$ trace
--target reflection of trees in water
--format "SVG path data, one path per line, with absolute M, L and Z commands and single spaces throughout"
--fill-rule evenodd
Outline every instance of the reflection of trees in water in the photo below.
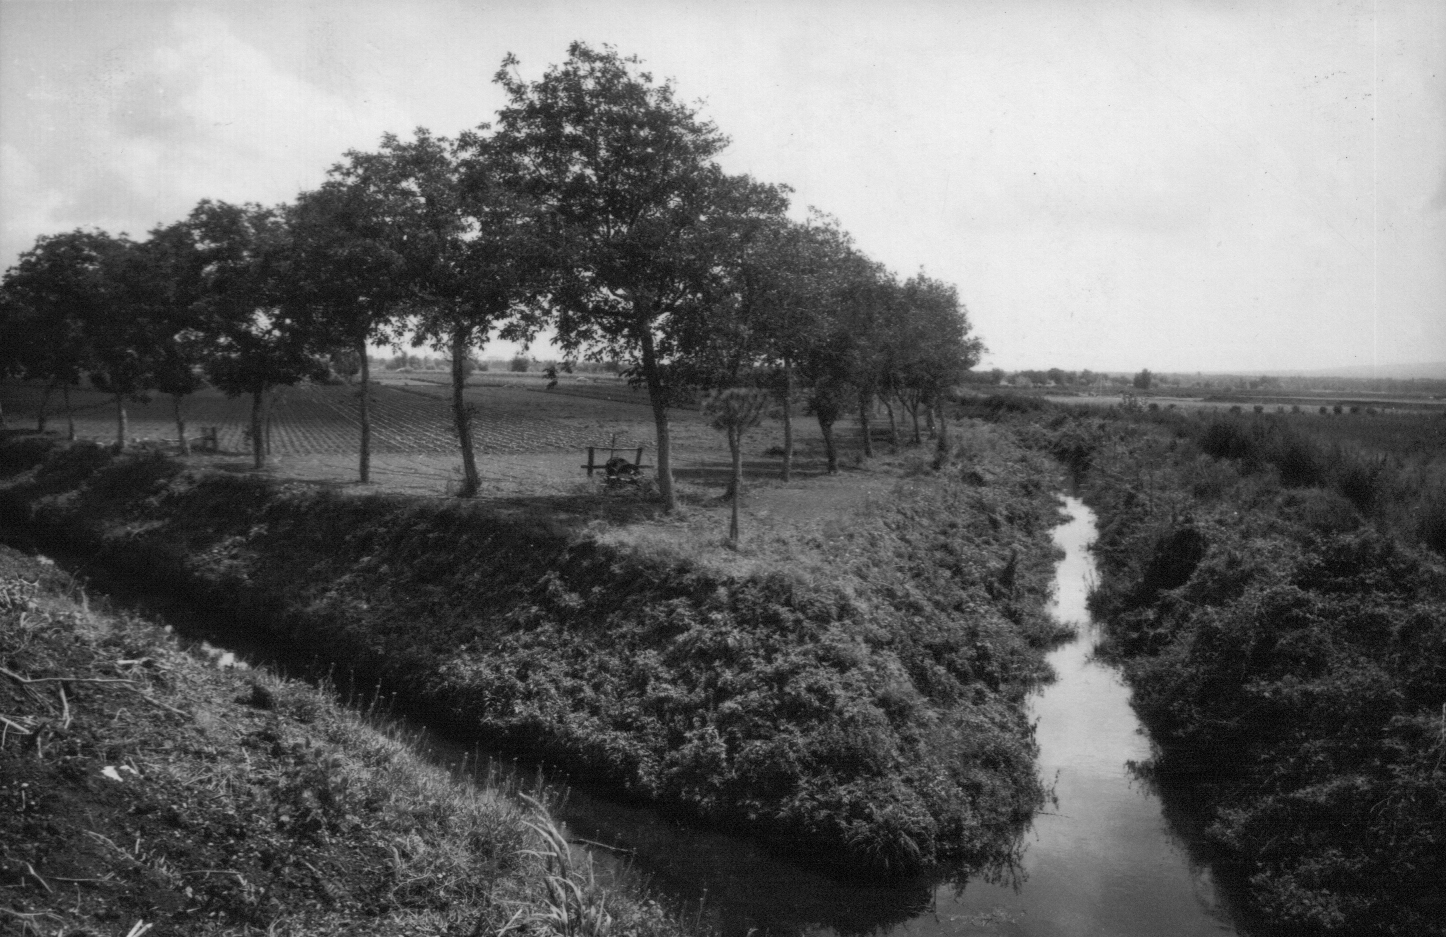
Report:
M 1193 879 L 1208 873 L 1217 902 L 1226 913 L 1237 934 L 1245 936 L 1265 933 L 1258 916 L 1251 913 L 1246 897 L 1248 890 L 1247 877 L 1207 840 L 1206 828 L 1211 821 L 1207 804 L 1189 795 L 1185 780 L 1172 775 L 1168 755 L 1157 750 L 1155 756 L 1145 760 L 1126 760 L 1125 767 L 1133 785 L 1159 801 L 1169 836 L 1186 851 Z

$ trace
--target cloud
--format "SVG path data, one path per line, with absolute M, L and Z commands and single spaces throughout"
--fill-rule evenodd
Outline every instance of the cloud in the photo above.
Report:
M 91 224 L 135 234 L 182 216 L 201 198 L 272 202 L 284 200 L 320 181 L 326 168 L 349 148 L 373 146 L 383 132 L 407 125 L 405 113 L 385 96 L 372 95 L 363 101 L 348 100 L 279 67 L 263 50 L 237 37 L 224 19 L 202 6 L 175 7 L 148 38 L 111 43 L 94 34 L 77 37 L 82 54 L 78 66 L 41 69 L 24 103 L 32 116 L 27 127 L 6 130 L 3 248 L 12 257 L 37 234 Z

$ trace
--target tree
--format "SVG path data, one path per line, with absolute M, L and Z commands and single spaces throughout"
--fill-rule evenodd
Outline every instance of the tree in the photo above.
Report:
M 809 389 L 808 404 L 819 424 L 825 447 L 827 470 L 831 475 L 838 471 L 838 455 L 832 427 L 852 407 L 872 398 L 878 387 L 882 357 L 876 344 L 886 312 L 890 277 L 883 268 L 852 247 L 846 236 L 836 232 L 840 238 L 824 272 L 827 313 L 817 321 L 802 349 L 799 371 Z
M 71 440 L 75 434 L 68 393 L 90 366 L 91 344 L 87 341 L 85 323 L 99 318 L 113 290 L 108 278 L 113 269 L 106 262 L 118 248 L 116 240 L 102 231 L 79 229 L 66 233 L 41 237 L 4 276 L 8 371 L 25 379 L 43 382 L 45 389 L 37 414 L 37 432 L 45 432 L 48 400 L 56 388 L 62 389 Z
M 149 387 L 171 397 L 179 451 L 185 455 L 189 450 L 183 406 L 184 399 L 204 386 L 200 368 L 209 350 L 200 308 L 201 260 L 192 227 L 183 221 L 152 230 L 147 240 L 134 246 L 131 252 L 129 285 L 130 303 L 138 320 L 148 324 L 149 341 L 153 342 Z
M 324 336 L 312 323 L 296 317 L 303 311 L 294 304 L 282 306 L 277 295 L 289 246 L 283 211 L 250 204 L 240 206 L 207 200 L 199 204 L 188 217 L 200 256 L 200 313 L 212 350 L 204 368 L 209 381 L 230 396 L 251 395 L 252 401 L 250 436 L 255 468 L 263 468 L 267 451 L 263 412 L 268 395 L 274 388 L 326 376 L 325 364 L 318 354 Z
M 289 213 L 290 255 L 282 302 L 304 308 L 299 317 L 311 321 L 330 338 L 325 343 L 350 352 L 359 364 L 358 416 L 360 427 L 358 476 L 362 484 L 369 483 L 371 443 L 369 362 L 366 349 L 370 342 L 394 342 L 398 336 L 401 306 L 409 297 L 403 277 L 404 259 L 398 248 L 399 229 L 405 230 L 404 204 L 373 156 L 353 151 L 330 170 L 328 179 L 319 189 L 301 194 Z
M 955 287 L 920 273 L 903 284 L 903 303 L 920 325 L 916 334 L 924 338 L 915 346 L 916 354 L 906 370 L 904 383 L 913 388 L 920 398 L 932 407 L 938 426 L 936 467 L 941 467 L 948 453 L 948 426 L 945 405 L 951 391 L 980 359 L 986 349 L 982 340 L 970 334 L 971 329 L 966 308 L 960 303 Z
M 1153 375 L 1148 369 L 1144 369 L 1133 377 L 1133 386 L 1138 389 L 1143 390 L 1151 389 L 1154 379 Z
M 808 223 L 796 223 L 785 217 L 788 190 L 784 187 L 766 186 L 750 181 L 755 210 L 744 213 L 737 223 L 738 234 L 722 269 L 733 285 L 736 314 L 729 317 L 746 334 L 734 338 L 729 344 L 740 350 L 747 349 L 765 373 L 759 378 L 778 401 L 784 436 L 781 477 L 790 481 L 794 448 L 792 412 L 800 363 L 810 347 L 827 329 L 833 313 L 831 289 L 838 264 L 845 255 L 849 241 L 833 219 L 812 211 Z
M 508 185 L 484 126 L 451 142 L 419 127 L 411 143 L 385 136 L 379 153 L 367 157 L 366 171 L 382 181 L 396 205 L 395 248 L 404 261 L 404 281 L 414 316 L 414 340 L 450 354 L 453 422 L 463 461 L 462 497 L 472 497 L 480 488 L 471 424 L 474 408 L 464 397 L 467 376 L 473 368 L 472 351 L 486 342 L 496 330 L 507 339 L 530 341 L 543 319 L 536 300 L 541 288 L 541 255 L 532 205 Z
M 726 433 L 732 459 L 732 473 L 730 487 L 731 508 L 729 538 L 730 544 L 736 548 L 739 542 L 739 517 L 743 481 L 742 442 L 747 430 L 758 424 L 769 402 L 769 395 L 763 389 L 742 386 L 722 389 L 705 400 L 705 411 L 712 416 L 712 427 Z
M 165 321 L 154 301 L 157 287 L 148 256 L 137 245 L 122 237 L 112 242 L 101 259 L 104 299 L 90 307 L 82 322 L 82 331 L 87 347 L 87 377 L 94 388 L 112 396 L 116 409 L 118 450 L 125 447 L 128 434 L 127 401 L 146 402 L 157 379 L 164 353 Z
M 511 162 L 520 187 L 546 209 L 555 276 L 549 290 L 558 340 L 570 355 L 583 348 L 594 358 L 625 357 L 635 362 L 637 377 L 648 390 L 657 436 L 657 477 L 665 511 L 675 509 L 668 412 L 678 388 L 668 378 L 667 364 L 674 350 L 673 318 L 699 304 L 712 276 L 717 244 L 709 219 L 721 174 L 713 159 L 728 142 L 718 130 L 675 99 L 672 83 L 655 84 L 648 73 L 637 71 L 638 59 L 575 42 L 564 65 L 550 67 L 541 80 L 528 84 L 515 74 L 516 59 L 509 54 L 495 78 L 509 98 L 498 119 L 497 147 Z

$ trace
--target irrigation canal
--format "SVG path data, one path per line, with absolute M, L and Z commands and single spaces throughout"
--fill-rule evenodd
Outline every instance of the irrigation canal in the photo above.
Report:
M 1056 529 L 1054 538 L 1066 553 L 1056 572 L 1055 615 L 1079 625 L 1079 637 L 1049 655 L 1059 679 L 1033 697 L 1041 777 L 1054 783 L 1055 799 L 1023 835 L 1017 852 L 993 868 L 906 883 L 839 882 L 799 864 L 769 854 L 745 838 L 688 828 L 645 808 L 622 804 L 563 780 L 538 779 L 571 839 L 590 852 L 600 876 L 640 877 L 671 904 L 712 923 L 724 937 L 801 937 L 805 935 L 884 935 L 888 937 L 1216 937 L 1238 933 L 1207 866 L 1192 860 L 1187 843 L 1168 820 L 1158 796 L 1133 768 L 1150 757 L 1150 744 L 1128 704 L 1128 692 L 1116 670 L 1091 657 L 1098 633 L 1084 605 L 1095 570 L 1088 548 L 1097 530 L 1092 512 L 1076 498 L 1065 498 L 1070 520 Z M 467 779 L 480 783 L 502 776 L 518 777 L 513 762 L 500 762 L 432 735 L 420 726 L 392 719 L 389 726 Z M 184 620 L 191 615 L 158 597 L 144 595 L 137 604 L 164 617 L 184 633 L 218 634 L 217 627 L 198 621 L 195 633 Z M 204 649 L 223 664 L 235 658 L 209 643 Z
M 1150 758 L 1150 744 L 1128 703 L 1129 693 L 1116 669 L 1092 658 L 1098 632 L 1085 606 L 1095 569 L 1089 547 L 1097 534 L 1094 515 L 1078 498 L 1065 498 L 1070 520 L 1054 531 L 1065 556 L 1057 568 L 1054 615 L 1079 625 L 1079 637 L 1049 655 L 1059 679 L 1032 698 L 1043 779 L 1054 782 L 1056 799 L 1023 836 L 1020 854 L 970 879 L 881 884 L 840 882 L 770 854 L 744 838 L 690 829 L 646 809 L 621 805 L 576 786 L 552 790 L 557 815 L 574 841 L 586 844 L 600 873 L 640 877 L 679 906 L 713 923 L 725 937 L 817 935 L 883 935 L 893 937 L 1216 937 L 1238 933 L 1207 866 L 1192 860 L 1187 843 L 1167 820 L 1159 797 L 1132 767 Z M 500 766 L 422 737 L 418 742 L 471 775 L 496 776 Z

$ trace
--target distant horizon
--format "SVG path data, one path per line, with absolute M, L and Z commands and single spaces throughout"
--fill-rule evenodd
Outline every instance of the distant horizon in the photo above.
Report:
M 970 369 L 977 374 L 997 369 L 1010 373 L 1026 371 L 1046 371 L 1053 368 L 1077 372 L 1088 370 L 1098 374 L 1113 376 L 1138 374 L 1143 368 L 1162 376 L 1200 376 L 1204 378 L 1231 377 L 1336 377 L 1349 379 L 1446 380 L 1446 358 L 1416 361 L 1401 361 L 1378 365 L 1344 365 L 1320 367 L 1279 369 L 1244 368 L 1230 369 L 1173 369 L 1152 367 L 1147 364 L 1133 368 L 1066 367 L 1055 363 L 1009 367 L 991 362 L 987 359 Z M 525 352 L 516 343 L 496 341 L 487 343 L 475 356 L 481 360 L 508 360 L 522 353 L 537 361 L 563 360 L 562 356 L 548 345 L 540 350 L 535 342 L 532 349 Z M 371 346 L 373 357 L 384 359 L 398 353 L 389 346 Z M 424 347 L 416 348 L 404 347 L 403 351 L 423 357 L 438 357 L 441 353 Z M 1401 376 L 1399 372 L 1424 372 Z

